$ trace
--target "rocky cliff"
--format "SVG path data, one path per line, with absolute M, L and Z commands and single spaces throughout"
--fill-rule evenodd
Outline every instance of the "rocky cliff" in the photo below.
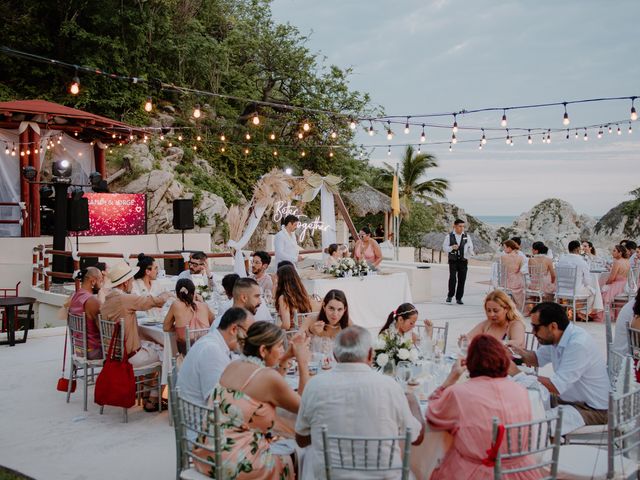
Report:
M 594 228 L 594 233 L 601 242 L 607 239 L 620 239 L 627 238 L 636 240 L 640 240 L 640 199 L 636 199 L 629 201 L 623 202 L 610 210 L 598 221 Z

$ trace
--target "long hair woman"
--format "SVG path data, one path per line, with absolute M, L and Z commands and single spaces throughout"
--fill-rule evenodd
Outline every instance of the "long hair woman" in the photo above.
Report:
M 415 332 L 414 328 L 418 319 L 418 311 L 414 305 L 410 303 L 403 303 L 388 315 L 387 319 L 379 334 L 390 333 L 400 335 L 403 339 L 408 340 L 417 345 L 419 342 L 419 335 Z M 428 335 L 431 336 L 432 324 L 430 320 L 425 320 L 425 327 Z
M 467 334 L 460 337 L 467 337 L 470 343 L 477 336 L 483 334 L 489 335 L 498 340 L 522 348 L 525 346 L 525 324 L 523 319 L 514 302 L 507 294 L 500 290 L 491 291 L 485 298 L 484 305 L 486 319 L 478 324 Z
M 333 341 L 339 332 L 351 325 L 347 299 L 343 291 L 335 289 L 331 289 L 324 297 L 321 308 L 316 321 L 309 326 L 308 330 L 311 335 L 311 352 L 317 352 L 328 353 L 332 351 Z
M 195 286 L 191 279 L 186 278 L 177 280 L 175 291 L 177 300 L 172 303 L 164 320 L 163 330 L 167 332 L 175 331 L 176 335 L 176 340 L 179 352 L 185 354 L 186 352 L 186 326 L 191 330 L 209 328 L 214 319 L 214 315 L 206 304 L 200 301 L 195 299 Z
M 309 313 L 313 311 L 313 305 L 312 300 L 309 296 L 294 266 L 290 265 L 284 265 L 278 269 L 277 274 L 278 279 L 275 296 L 276 308 L 282 323 L 282 328 L 289 331 L 294 325 L 294 317 L 295 313 Z

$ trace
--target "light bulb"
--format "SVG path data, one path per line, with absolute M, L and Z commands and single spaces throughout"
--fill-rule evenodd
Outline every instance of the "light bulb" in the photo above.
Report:
M 393 132 L 389 129 L 387 132 L 387 138 L 388 140 L 392 140 L 393 138 Z
M 272 140 L 275 140 L 276 138 L 276 137 L 275 133 L 271 133 L 269 137 L 271 141 Z
M 505 127 L 507 126 L 507 122 L 506 111 L 503 111 L 503 114 L 500 125 L 503 127 Z
M 29 155 L 31 154 L 31 150 L 29 149 L 27 149 L 26 154 Z M 80 155 L 82 152 L 79 152 Z
M 247 155 L 248 155 L 250 151 L 248 150 L 250 149 L 246 148 L 244 150 L 244 154 Z
M 570 120 L 567 112 L 565 111 L 563 118 L 563 122 L 562 122 L 564 126 L 566 126 L 570 124 Z
M 16 152 L 15 147 L 13 147 L 11 152 L 11 156 L 15 156 L 14 157 L 16 156 Z
M 480 150 L 482 150 L 483 147 L 481 142 L 480 141 L 478 148 Z
M 420 154 L 421 152 L 421 146 L 422 145 L 418 144 L 418 148 L 417 153 Z
M 201 117 L 201 111 L 199 103 L 194 106 L 193 115 L 193 117 L 197 119 Z
M 302 132 L 299 132 L 297 135 L 298 139 L 303 139 L 304 136 Z
M 507 145 L 510 144 L 510 138 L 508 134 L 505 140 L 505 142 Z
M 9 145 L 6 145 L 5 150 L 5 155 L 9 155 L 10 154 L 10 150 L 8 146 Z
M 332 139 L 336 139 L 337 137 L 337 133 L 334 131 L 332 131 L 330 135 Z
M 551 136 L 549 132 L 547 135 L 547 144 L 551 144 Z
M 575 138 L 578 139 L 579 135 L 577 129 L 575 132 Z
M 168 147 L 172 148 L 171 147 L 173 146 L 171 141 L 170 143 L 169 141 Z M 118 145 L 121 146 L 121 145 L 122 144 Z
M 245 134 L 245 139 L 248 140 L 252 139 L 251 138 L 251 135 L 248 133 Z
M 165 138 L 163 134 L 160 135 L 160 140 L 164 140 L 164 138 Z
M 305 157 L 306 154 L 304 150 L 302 151 L 301 152 L 301 157 Z
M 147 112 L 151 112 L 153 108 L 152 99 L 151 97 L 147 97 L 147 99 L 144 106 L 144 110 Z
M 221 134 L 220 139 L 220 140 L 224 142 L 225 140 L 226 142 L 226 138 L 224 134 Z
M 285 173 L 288 175 L 292 175 L 293 171 L 291 167 L 287 167 L 286 169 L 285 167 Z
M 628 134 L 632 134 L 632 128 L 631 123 L 629 123 Z
M 617 135 L 621 135 L 621 133 L 622 133 L 620 128 L 618 125 L 617 131 Z
M 612 132 L 612 128 L 609 124 L 608 129 L 608 133 L 611 134 Z
M 257 125 L 256 126 L 260 124 L 260 119 L 257 113 L 252 117 L 252 121 L 253 125 Z
M 177 139 L 179 140 L 177 141 L 182 141 L 183 138 L 182 135 L 178 135 Z
M 603 134 L 602 130 L 599 130 L 597 134 L 597 138 L 600 139 L 602 138 L 602 132 Z
M 510 139 L 510 141 L 509 145 L 512 146 L 514 145 L 513 139 Z
M 588 134 L 586 128 L 585 131 L 583 139 L 584 141 L 588 141 Z
M 532 144 L 533 142 L 530 134 L 529 133 L 528 138 L 527 140 L 528 144 Z
M 449 148 L 449 152 L 453 151 L 452 150 L 452 145 L 450 142 Z
M 482 129 L 482 134 L 481 143 L 484 145 L 486 145 L 487 141 L 485 134 L 484 129 Z
M 387 155 L 390 156 L 391 154 L 391 149 L 389 145 Z
M 374 134 L 374 130 L 372 124 L 369 128 L 368 132 L 369 136 L 373 136 Z
M 197 150 L 197 146 L 196 145 L 192 145 L 194 146 L 192 147 L 195 152 Z
M 273 156 L 277 156 L 278 154 L 277 150 L 274 150 L 273 152 Z
M 310 126 L 308 122 L 304 122 L 302 127 L 303 129 L 303 131 L 308 132 L 310 130 Z
M 223 153 L 225 152 L 225 147 L 223 147 L 225 146 L 221 147 L 220 151 Z
M 634 105 L 635 98 L 633 99 L 632 100 L 632 105 L 631 109 L 630 116 L 631 121 L 635 121 L 638 119 L 638 115 L 636 109 Z
M 329 156 L 329 157 L 333 157 L 334 156 L 334 152 L 332 151 L 330 151 Z
M 404 132 L 405 134 L 409 134 L 410 132 L 409 121 L 410 117 L 407 117 L 406 123 L 405 125 Z
M 455 134 L 452 134 L 451 141 L 452 144 L 456 144 L 457 143 L 457 139 Z
M 567 128 L 566 139 L 568 140 L 570 135 L 569 131 Z
M 420 142 L 424 143 L 426 140 L 425 127 L 424 123 L 422 126 L 422 130 L 420 138 Z
M 355 130 L 356 126 L 356 124 L 355 120 L 351 119 L 350 118 L 349 127 L 351 130 Z
M 458 131 L 458 126 L 457 121 L 455 115 L 454 117 L 454 121 L 452 129 L 453 133 L 457 133 Z
M 197 141 L 201 141 L 202 139 L 202 138 L 199 134 L 196 138 Z
M 130 140 L 134 140 L 134 138 L 133 134 L 130 134 L 129 138 Z M 180 141 L 181 139 L 181 137 L 177 137 L 179 138 Z M 77 132 L 76 135 L 77 137 Z
M 69 91 L 72 95 L 76 95 L 79 93 L 80 89 L 80 81 L 78 77 L 74 75 L 72 82 L 70 86 Z
M 112 135 L 112 139 L 115 139 L 116 138 L 116 134 L 114 132 Z

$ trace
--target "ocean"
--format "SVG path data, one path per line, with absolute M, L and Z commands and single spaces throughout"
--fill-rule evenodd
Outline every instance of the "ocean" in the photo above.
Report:
M 518 216 L 516 215 L 506 216 L 484 215 L 478 215 L 475 217 L 483 222 L 494 227 L 507 226 L 511 226 L 513 222 Z

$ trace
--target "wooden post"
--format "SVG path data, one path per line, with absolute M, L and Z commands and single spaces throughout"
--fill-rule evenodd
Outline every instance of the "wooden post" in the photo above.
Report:
M 97 140 L 93 146 L 94 158 L 95 170 L 101 174 L 102 178 L 106 180 L 106 168 L 105 149 L 99 147 Z
M 31 205 L 29 211 L 29 216 L 28 220 L 30 225 L 30 236 L 36 237 L 40 237 L 40 185 L 36 183 L 32 183 L 30 186 Z M 41 177 L 40 174 L 40 135 L 30 127 L 28 127 L 31 154 L 29 156 L 29 165 L 35 168 L 38 173 L 33 182 L 39 182 Z
M 19 146 L 18 150 L 19 158 L 20 194 L 20 201 L 24 202 L 27 214 L 30 212 L 30 187 L 28 182 L 21 173 L 24 167 L 28 166 L 29 160 L 26 152 L 29 147 L 29 127 L 19 134 Z M 21 236 L 26 237 L 30 236 L 30 227 L 29 229 L 30 218 L 28 218 L 23 223 L 21 227 Z
M 340 195 L 338 194 L 333 194 L 336 205 L 344 220 L 355 242 L 358 238 L 358 233 L 354 225 L 345 205 Z

